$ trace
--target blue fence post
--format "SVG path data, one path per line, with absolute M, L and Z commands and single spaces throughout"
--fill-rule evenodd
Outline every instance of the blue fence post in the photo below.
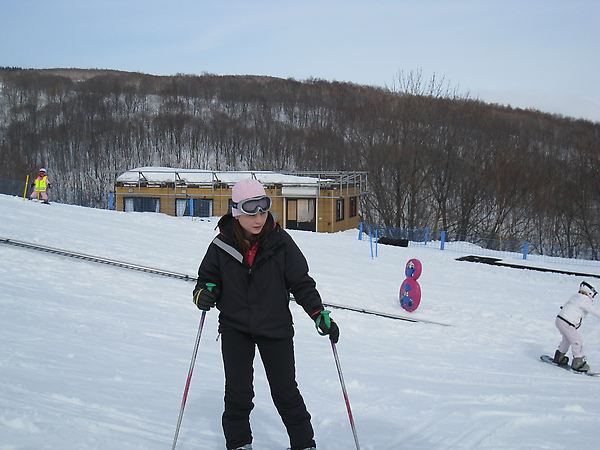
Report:
M 115 209 L 114 202 L 115 194 L 112 192 L 110 192 L 109 195 L 109 201 L 108 208 L 109 210 L 113 210 Z
M 360 222 L 359 225 L 359 231 L 358 240 L 362 240 L 363 228 L 363 222 Z
M 425 231 L 424 243 L 426 246 L 429 239 L 429 227 L 427 227 L 426 226 Z
M 372 231 L 370 231 L 369 234 L 370 242 L 370 246 L 371 258 L 373 258 L 373 238 Z
M 192 217 L 196 214 L 193 213 L 195 212 L 194 205 L 194 199 L 195 198 L 191 197 L 189 199 L 189 216 L 193 216 Z
M 376 228 L 375 233 L 375 257 L 378 257 L 378 245 L 379 235 L 378 228 Z
M 523 259 L 525 260 L 527 259 L 528 249 L 529 243 L 528 242 L 524 242 L 523 247 Z
M 441 235 L 440 250 L 444 250 L 446 237 L 446 231 L 441 231 Z

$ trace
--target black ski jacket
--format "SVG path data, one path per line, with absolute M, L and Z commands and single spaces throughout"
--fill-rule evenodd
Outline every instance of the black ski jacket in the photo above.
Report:
M 220 312 L 219 319 L 219 332 L 228 327 L 244 332 L 272 338 L 288 338 L 294 335 L 292 316 L 289 306 L 291 292 L 298 304 L 311 316 L 324 308 L 314 280 L 308 274 L 308 265 L 304 256 L 289 234 L 278 225 L 267 235 L 266 242 L 260 243 L 252 267 L 234 246 L 233 239 L 233 216 L 228 214 L 219 219 L 220 234 L 215 237 L 209 246 L 198 270 L 198 279 L 194 292 L 205 287 L 207 283 L 215 283 L 221 292 L 216 304 Z

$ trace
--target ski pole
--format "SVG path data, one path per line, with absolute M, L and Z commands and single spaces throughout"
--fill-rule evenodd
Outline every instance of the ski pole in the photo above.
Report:
M 202 331 L 204 324 L 206 313 L 206 311 L 203 311 L 201 317 L 199 326 L 192 357 L 185 386 L 182 400 L 178 419 L 176 429 L 172 446 L 172 450 L 175 450 L 176 445 L 179 433 L 183 415 L 187 399 L 189 389 L 199 346 Z
M 360 450 L 360 448 L 355 425 L 349 401 L 345 384 L 337 351 L 335 343 L 330 340 L 332 348 L 337 369 L 345 402 L 354 439 L 357 450 Z
M 25 201 L 26 199 L 27 191 L 29 183 L 29 175 L 27 175 L 24 189 L 23 200 Z

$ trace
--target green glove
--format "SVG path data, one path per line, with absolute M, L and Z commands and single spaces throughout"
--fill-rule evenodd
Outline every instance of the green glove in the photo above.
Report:
M 335 322 L 330 317 L 330 311 L 323 310 L 312 316 L 313 320 L 315 320 L 315 324 L 318 332 L 321 336 L 329 335 L 330 340 L 334 343 L 338 342 L 340 333 L 339 328 Z
M 207 311 L 215 305 L 217 300 L 220 295 L 220 292 L 216 285 L 212 283 L 206 283 L 206 287 L 198 290 L 194 292 L 193 299 L 194 304 L 201 310 Z

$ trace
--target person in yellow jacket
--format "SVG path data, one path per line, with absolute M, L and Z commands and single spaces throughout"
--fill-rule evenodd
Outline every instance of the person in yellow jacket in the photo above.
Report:
M 39 170 L 39 175 L 32 184 L 33 190 L 30 196 L 30 199 L 42 199 L 43 203 L 47 204 L 49 203 L 48 199 L 47 190 L 50 184 L 45 167 Z

